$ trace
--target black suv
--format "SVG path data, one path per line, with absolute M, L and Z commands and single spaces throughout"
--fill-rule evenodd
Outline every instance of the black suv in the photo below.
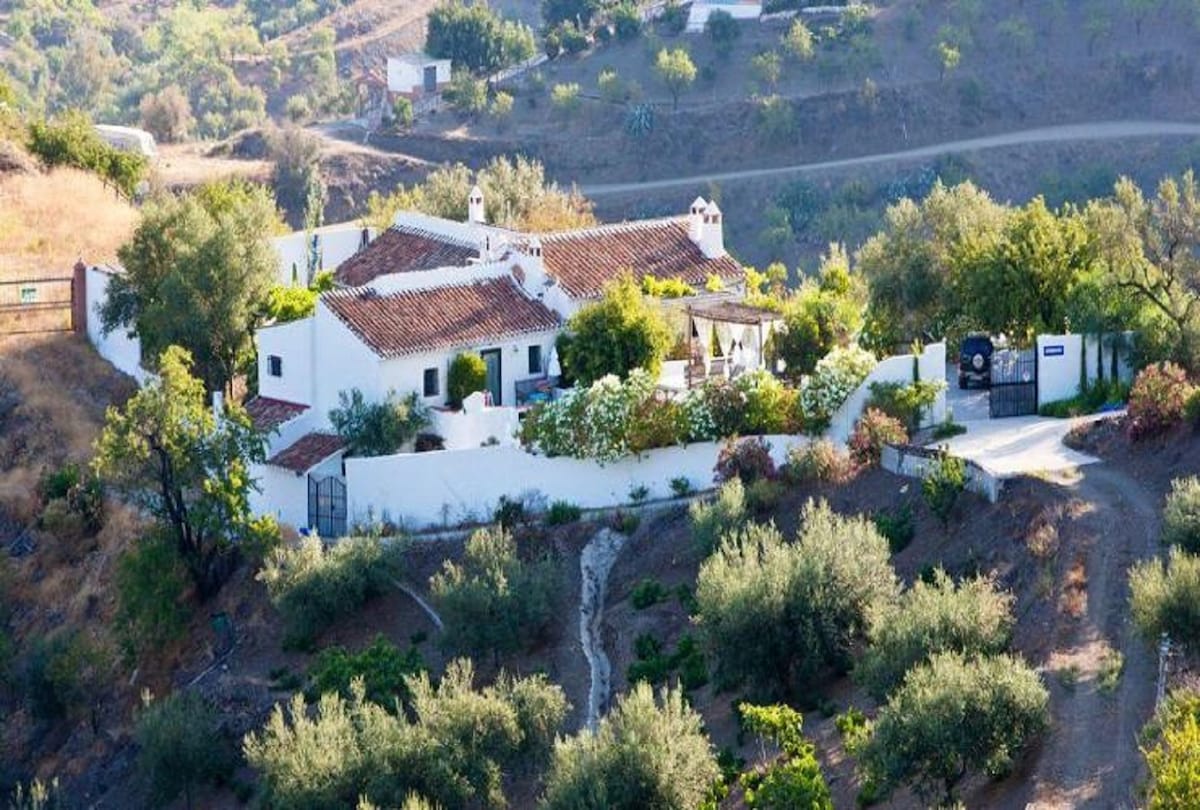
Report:
M 986 386 L 990 385 L 991 362 L 994 348 L 991 338 L 986 335 L 973 334 L 967 336 L 961 343 L 958 382 L 959 389 L 966 389 L 973 380 Z

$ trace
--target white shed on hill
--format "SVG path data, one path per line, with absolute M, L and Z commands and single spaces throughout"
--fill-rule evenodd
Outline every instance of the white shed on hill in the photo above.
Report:
M 389 93 L 400 95 L 414 100 L 435 95 L 447 88 L 451 82 L 452 62 L 448 59 L 436 59 L 423 53 L 414 53 L 387 58 L 387 84 Z

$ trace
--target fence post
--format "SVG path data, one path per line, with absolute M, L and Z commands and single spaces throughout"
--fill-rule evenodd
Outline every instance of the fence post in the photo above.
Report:
M 1168 661 L 1170 653 L 1170 640 L 1168 634 L 1164 632 L 1161 635 L 1159 646 L 1159 656 L 1158 675 L 1156 689 L 1156 699 L 1155 703 L 1156 709 L 1160 706 L 1165 697 L 1166 691 L 1166 685 L 1168 670 Z

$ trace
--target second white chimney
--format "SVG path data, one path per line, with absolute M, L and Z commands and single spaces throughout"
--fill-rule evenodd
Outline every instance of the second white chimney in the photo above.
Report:
M 723 218 L 722 213 L 716 202 L 712 201 L 708 203 L 702 216 L 700 239 L 698 244 L 702 254 L 707 258 L 713 259 L 723 257 L 725 253 L 723 242 Z
M 468 222 L 474 224 L 485 224 L 486 220 L 484 205 L 484 199 L 482 191 L 477 184 L 472 189 L 469 195 L 468 202 Z
M 693 242 L 699 244 L 701 238 L 704 212 L 708 204 L 703 197 L 698 196 L 694 202 L 690 206 L 688 219 L 689 223 L 689 235 Z

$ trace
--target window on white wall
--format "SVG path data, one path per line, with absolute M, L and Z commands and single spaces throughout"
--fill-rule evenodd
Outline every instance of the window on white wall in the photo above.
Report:
M 543 371 L 542 356 L 542 347 L 539 345 L 532 345 L 528 347 L 528 374 L 541 374 Z
M 424 370 L 424 397 L 434 397 L 439 395 L 439 376 L 437 368 L 429 368 Z
M 277 355 L 268 355 L 268 372 L 271 377 L 282 377 L 282 358 Z

